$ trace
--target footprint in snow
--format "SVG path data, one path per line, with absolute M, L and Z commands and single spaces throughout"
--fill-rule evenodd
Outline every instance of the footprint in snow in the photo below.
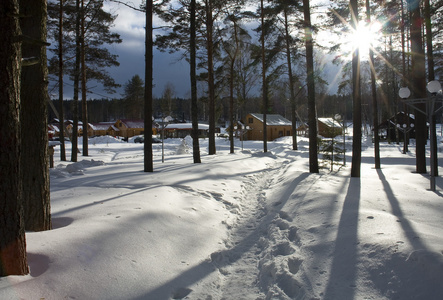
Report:
M 182 299 L 189 295 L 192 291 L 192 289 L 181 287 L 183 288 L 179 288 L 173 292 L 172 297 L 172 299 Z

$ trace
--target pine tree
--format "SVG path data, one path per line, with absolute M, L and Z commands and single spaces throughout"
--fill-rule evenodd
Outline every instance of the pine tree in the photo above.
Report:
M 103 0 L 97 1 L 76 0 L 74 5 L 73 0 L 66 0 L 64 8 L 64 28 L 65 33 L 62 47 L 66 57 L 75 57 L 75 60 L 67 60 L 64 64 L 64 69 L 69 75 L 74 82 L 75 89 L 74 98 L 78 100 L 78 94 L 81 90 L 82 101 L 83 139 L 83 155 L 88 156 L 88 143 L 87 132 L 88 126 L 87 101 L 87 82 L 93 80 L 102 84 L 105 90 L 109 93 L 113 93 L 119 85 L 115 81 L 109 74 L 106 68 L 119 66 L 117 59 L 118 56 L 110 53 L 109 49 L 102 46 L 106 44 L 122 43 L 119 34 L 111 32 L 110 28 L 115 20 L 116 16 L 103 10 Z M 49 18 L 50 16 L 49 36 L 57 42 L 60 38 L 58 33 L 60 29 L 58 23 L 54 21 L 59 18 L 59 10 L 56 3 L 50 1 L 49 6 Z M 53 56 L 50 62 L 50 73 L 57 74 L 59 66 L 59 56 Z M 58 54 L 60 45 L 50 49 Z M 72 155 L 72 160 L 77 161 L 76 149 Z M 74 119 L 78 119 L 76 112 L 79 109 L 74 108 Z M 77 142 L 74 134 L 73 147 Z M 76 86 L 81 83 L 81 88 Z M 73 127 L 77 128 L 78 124 Z
M 193 141 L 193 159 L 194 163 L 201 163 L 199 142 L 198 131 L 198 104 L 197 98 L 196 59 L 196 0 L 190 0 L 190 35 L 189 39 L 190 61 L 190 70 L 191 92 L 191 108 L 192 130 L 191 134 Z
M 46 0 L 20 0 L 20 13 L 24 16 L 20 22 L 23 35 L 27 36 L 29 40 L 22 42 L 22 56 L 28 58 L 32 57 L 37 59 L 36 63 L 22 68 L 20 97 L 21 101 L 20 111 L 21 127 L 21 165 L 23 185 L 24 216 L 26 229 L 32 231 L 42 231 L 51 229 L 49 178 L 48 143 L 47 124 L 47 102 L 48 98 L 47 83 L 46 34 Z
M 234 153 L 234 132 L 233 127 L 237 119 L 235 116 L 236 103 L 238 107 L 239 94 L 235 95 L 236 89 L 238 92 L 238 86 L 239 70 L 236 68 L 239 66 L 238 61 L 244 49 L 245 49 L 244 44 L 251 41 L 251 37 L 247 31 L 242 25 L 242 17 L 244 17 L 238 7 L 234 7 L 232 10 L 228 10 L 225 21 L 226 27 L 219 31 L 221 37 L 220 48 L 222 64 L 218 69 L 217 72 L 222 79 L 217 82 L 218 89 L 227 89 L 229 94 L 229 122 L 231 127 L 229 133 L 230 149 L 230 153 Z
M 153 0 L 147 0 L 145 8 L 145 18 L 146 22 L 145 35 L 145 80 L 144 103 L 144 113 L 145 117 L 144 120 L 145 136 L 144 159 L 144 172 L 153 172 L 153 161 L 152 138 L 152 126 L 153 104 L 153 97 L 152 93 L 153 85 L 153 49 L 154 45 L 153 40 Z
M 408 1 L 408 8 L 411 18 L 410 26 L 411 44 L 411 76 L 410 80 L 412 96 L 414 98 L 426 98 L 426 79 L 425 56 L 422 42 L 421 25 L 421 14 L 418 0 Z M 416 145 L 416 173 L 426 173 L 426 155 L 425 151 L 427 134 L 426 117 L 424 114 L 417 110 L 415 110 L 415 123 Z M 417 104 L 422 111 L 426 111 L 425 104 Z
M 360 177 L 361 171 L 361 143 L 362 135 L 361 102 L 360 69 L 360 55 L 358 47 L 353 50 L 352 57 L 352 87 L 353 103 L 353 137 L 352 154 L 351 177 Z M 358 27 L 359 20 L 358 13 L 358 0 L 350 0 L 351 20 L 351 24 L 352 28 L 356 31 Z
M 141 108 L 143 107 L 144 91 L 144 83 L 142 79 L 141 79 L 139 75 L 135 75 L 124 85 L 124 100 L 125 114 L 127 118 L 142 118 L 144 117 L 142 113 L 143 111 Z
M 0 135 L 0 164 L 2 168 L 0 179 L 0 277 L 11 275 L 24 275 L 29 272 L 27 264 L 26 250 L 25 231 L 23 216 L 22 187 L 22 180 L 20 166 L 20 127 L 19 116 L 20 98 L 21 54 L 20 43 L 16 42 L 21 33 L 18 20 L 19 12 L 19 5 L 17 0 L 5 0 L 0 2 L 0 27 L 3 31 L 2 36 L 3 45 L 0 49 L 0 67 L 2 71 L 0 75 L 0 131 L 4 133 Z
M 303 0 L 304 23 L 305 29 L 306 56 L 307 76 L 308 107 L 308 115 L 309 137 L 309 168 L 311 173 L 319 173 L 318 158 L 317 133 L 316 105 L 315 100 L 315 82 L 314 71 L 313 48 L 312 27 L 311 20 L 310 5 L 309 0 Z
M 288 78 L 289 98 L 290 96 L 291 110 L 292 128 L 293 134 L 292 136 L 293 140 L 293 150 L 297 150 L 296 117 L 296 97 L 295 88 L 296 78 L 292 66 L 294 57 L 294 53 L 296 53 L 300 40 L 292 36 L 292 31 L 298 30 L 297 19 L 299 12 L 299 2 L 292 0 L 279 0 L 273 2 L 273 8 L 275 16 L 278 21 L 276 23 L 279 28 L 278 31 L 278 38 L 283 56 L 285 56 L 286 60 Z

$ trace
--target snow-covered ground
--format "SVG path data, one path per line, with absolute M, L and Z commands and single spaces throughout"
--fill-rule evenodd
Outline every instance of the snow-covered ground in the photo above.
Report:
M 309 174 L 307 140 L 299 137 L 299 150 L 293 152 L 290 137 L 268 143 L 269 152 L 263 153 L 263 142 L 245 141 L 241 151 L 241 141 L 236 141 L 236 154 L 229 154 L 229 142 L 225 139 L 217 139 L 217 155 L 207 156 L 207 140 L 201 140 L 202 164 L 193 164 L 190 140 L 166 140 L 163 164 L 161 144 L 154 144 L 154 173 L 143 173 L 143 144 L 126 143 L 110 138 L 92 139 L 89 144 L 89 157 L 80 157 L 78 163 L 60 162 L 57 148 L 55 158 L 55 168 L 51 170 L 51 197 L 53 230 L 39 233 L 28 232 L 26 236 L 30 275 L 0 278 L 0 299 L 203 299 L 443 299 L 443 180 L 437 177 L 437 192 L 429 191 L 429 176 L 415 173 L 414 147 L 404 156 L 401 145 L 381 143 L 382 170 L 374 169 L 373 148 L 370 141 L 364 141 L 361 178 L 350 178 L 350 150 L 345 168 L 321 169 L 320 174 Z

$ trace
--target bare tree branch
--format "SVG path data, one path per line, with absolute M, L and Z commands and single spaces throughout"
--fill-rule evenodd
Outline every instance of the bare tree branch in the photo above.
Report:
M 121 4 L 130 8 L 137 11 L 145 13 L 144 12 L 146 11 L 140 8 L 135 7 L 135 6 L 131 1 L 129 5 L 129 2 L 127 2 L 116 0 L 109 0 L 107 1 L 113 2 L 119 4 Z

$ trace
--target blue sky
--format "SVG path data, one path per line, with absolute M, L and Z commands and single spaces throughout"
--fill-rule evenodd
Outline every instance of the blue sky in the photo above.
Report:
M 89 83 L 88 88 L 91 92 L 88 97 L 97 99 L 106 97 L 113 98 L 121 98 L 124 92 L 124 85 L 135 75 L 139 75 L 143 80 L 145 76 L 145 13 L 131 9 L 124 5 L 110 2 L 105 2 L 105 10 L 110 11 L 118 16 L 117 17 L 112 31 L 119 33 L 123 41 L 121 44 L 113 45 L 109 46 L 111 53 L 119 55 L 120 67 L 109 68 L 110 75 L 123 87 L 118 89 L 116 94 L 107 94 L 99 84 Z M 189 64 L 183 60 L 179 60 L 179 54 L 162 53 L 154 48 L 154 88 L 153 92 L 154 96 L 160 97 L 164 90 L 165 86 L 169 83 L 173 85 L 176 97 L 190 97 Z M 72 84 L 65 77 L 64 99 L 72 99 Z M 324 76 L 333 79 L 337 71 L 328 70 Z M 142 0 L 133 0 L 131 4 L 138 8 Z M 154 26 L 161 26 L 161 21 L 154 18 Z M 52 97 L 56 97 L 57 91 L 50 91 Z
M 111 45 L 111 51 L 119 56 L 120 67 L 109 69 L 110 72 L 117 82 L 123 86 L 135 75 L 139 75 L 143 80 L 145 76 L 145 14 L 141 12 L 133 10 L 123 5 L 108 3 L 106 9 L 110 9 L 111 12 L 118 15 L 113 30 L 121 35 L 123 41 L 120 45 Z M 190 94 L 189 65 L 186 61 L 179 61 L 177 54 L 162 53 L 154 49 L 154 96 L 161 96 L 166 84 L 170 83 L 174 86 L 177 97 L 185 97 Z M 139 7 L 141 0 L 133 0 L 134 6 Z M 123 88 L 121 88 L 118 94 L 123 93 Z M 159 23 L 159 20 L 155 20 L 154 23 Z

